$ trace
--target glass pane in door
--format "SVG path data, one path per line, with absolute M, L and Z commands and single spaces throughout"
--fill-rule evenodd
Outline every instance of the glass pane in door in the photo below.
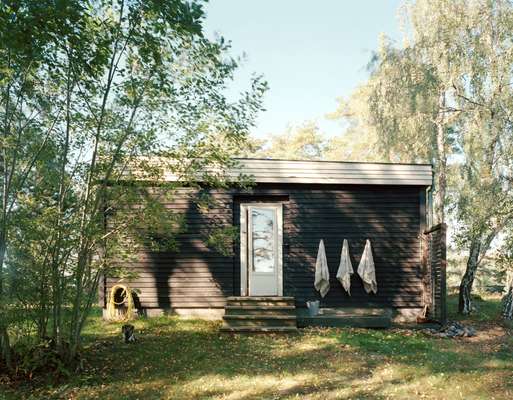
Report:
M 274 236 L 275 226 L 275 210 L 266 208 L 251 208 L 252 232 L 252 256 L 253 272 L 272 273 L 275 268 L 275 240 Z

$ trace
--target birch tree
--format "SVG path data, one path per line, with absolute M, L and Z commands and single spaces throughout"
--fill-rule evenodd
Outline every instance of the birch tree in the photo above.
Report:
M 503 244 L 498 252 L 497 262 L 500 274 L 505 284 L 504 287 L 502 302 L 502 315 L 505 320 L 513 320 L 513 238 L 510 226 L 509 229 L 505 232 Z
M 502 300 L 503 306 L 502 314 L 504 319 L 509 320 L 513 320 L 513 269 L 511 268 L 506 271 L 505 287 L 504 290 L 504 295 Z
M 419 0 L 406 4 L 403 10 L 405 36 L 401 47 L 383 37 L 379 50 L 371 63 L 371 77 L 361 92 L 366 100 L 363 116 L 375 130 L 378 147 L 388 161 L 429 162 L 434 165 L 434 223 L 444 222 L 448 211 L 453 212 L 458 224 L 457 243 L 468 252 L 467 267 L 460 286 L 459 310 L 463 313 L 471 312 L 471 292 L 476 271 L 498 234 L 511 220 L 511 195 L 508 180 L 511 173 L 511 107 L 513 96 L 511 90 L 513 58 L 512 37 L 512 4 L 507 1 L 460 0 L 456 1 L 438 0 L 432 1 Z
M 511 89 L 513 60 L 513 8 L 512 3 L 505 1 L 467 3 L 465 19 L 460 28 L 461 54 L 461 78 L 453 81 L 454 101 L 462 111 L 455 127 L 457 134 L 456 141 L 463 155 L 455 183 L 456 216 L 459 226 L 457 240 L 467 248 L 468 254 L 466 269 L 460 285 L 459 300 L 459 311 L 464 314 L 472 312 L 471 292 L 476 272 L 483 259 L 497 237 L 511 222 L 513 217 L 513 195 L 509 181 L 512 172 L 511 157 L 513 153 L 511 108 L 513 104 L 513 93 Z

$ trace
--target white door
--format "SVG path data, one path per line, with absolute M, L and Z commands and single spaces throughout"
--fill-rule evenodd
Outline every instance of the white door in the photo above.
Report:
M 241 204 L 241 294 L 251 296 L 282 296 L 282 205 L 273 203 Z

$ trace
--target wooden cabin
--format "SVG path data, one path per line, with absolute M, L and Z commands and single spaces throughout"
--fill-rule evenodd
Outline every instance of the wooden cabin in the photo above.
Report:
M 225 318 L 225 330 L 286 330 L 305 325 L 387 326 L 391 321 L 416 322 L 420 316 L 439 321 L 445 319 L 445 226 L 429 227 L 430 193 L 432 182 L 432 166 L 425 164 L 405 164 L 239 159 L 240 166 L 230 174 L 249 174 L 255 183 L 251 188 L 203 189 L 179 188 L 168 206 L 185 216 L 186 230 L 178 236 L 179 248 L 177 252 L 145 252 L 125 266 L 138 274 L 128 284 L 137 293 L 139 312 L 148 315 L 170 312 L 186 315 Z M 234 227 L 239 236 L 233 243 L 231 254 L 216 251 L 205 243 L 204 231 L 212 225 Z M 371 240 L 378 290 L 376 294 L 367 294 L 356 271 L 367 239 Z M 323 299 L 314 287 L 314 273 L 319 243 L 322 238 L 325 245 L 330 275 L 330 290 Z M 344 238 L 348 240 L 350 255 L 355 272 L 351 280 L 351 296 L 346 293 L 336 278 Z M 317 316 L 307 314 L 306 302 L 319 299 L 321 310 Z M 103 300 L 117 278 L 104 278 L 100 290 Z M 199 207 L 198 199 L 206 193 L 215 200 L 209 208 Z

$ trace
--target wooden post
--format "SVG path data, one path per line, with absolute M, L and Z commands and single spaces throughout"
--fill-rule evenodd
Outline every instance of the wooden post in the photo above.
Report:
M 441 323 L 444 324 L 447 322 L 447 296 L 446 273 L 447 264 L 446 237 L 447 225 L 444 223 L 442 223 L 440 228 L 439 235 L 440 257 L 440 279 L 441 317 Z
M 423 291 L 423 303 L 425 307 L 426 305 L 430 314 L 434 310 L 432 309 L 433 305 L 432 286 L 431 282 L 432 278 L 431 265 L 429 254 L 430 248 L 430 244 L 429 235 L 423 234 L 421 238 L 421 249 L 422 253 L 421 262 L 421 268 Z
M 431 246 L 430 239 L 431 235 L 425 233 L 427 224 L 426 205 L 426 193 L 425 189 L 421 189 L 419 195 L 419 205 L 420 233 L 421 259 L 421 269 L 423 293 L 423 304 L 427 309 L 431 317 L 433 317 L 433 296 L 432 273 L 430 250 Z
M 440 323 L 445 324 L 447 320 L 447 298 L 446 275 L 447 260 L 446 259 L 446 235 L 447 227 L 445 223 L 440 223 L 423 232 L 427 243 L 426 253 L 428 252 L 429 256 L 426 261 L 427 268 L 430 272 L 429 276 L 431 285 L 430 292 L 433 296 L 432 305 L 432 314 L 438 319 Z M 439 304 L 436 301 L 438 294 Z

